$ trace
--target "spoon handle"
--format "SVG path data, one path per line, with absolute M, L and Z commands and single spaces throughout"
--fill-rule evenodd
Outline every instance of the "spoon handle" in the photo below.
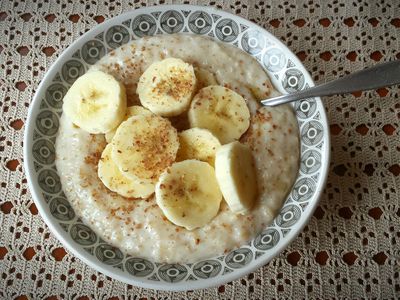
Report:
M 333 95 L 338 94 L 344 94 L 359 91 L 370 90 L 393 85 L 400 84 L 400 60 L 396 60 L 377 65 L 340 78 L 333 81 L 303 90 L 273 98 L 262 100 L 261 103 L 267 106 L 273 106 L 307 98 Z

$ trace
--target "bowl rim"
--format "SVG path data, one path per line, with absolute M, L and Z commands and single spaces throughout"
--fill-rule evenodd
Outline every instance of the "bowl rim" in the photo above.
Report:
M 180 10 L 185 9 L 198 10 L 200 9 L 209 13 L 216 13 L 226 15 L 233 19 L 239 20 L 243 23 L 247 24 L 265 34 L 272 40 L 281 47 L 287 49 L 290 53 L 294 54 L 288 47 L 271 33 L 257 24 L 240 16 L 212 7 L 197 5 L 175 4 L 149 6 L 133 9 L 113 17 L 106 21 L 96 25 L 76 39 L 60 54 L 47 71 L 39 84 L 29 108 L 25 124 L 23 143 L 24 168 L 28 184 L 29 190 L 41 216 L 50 230 L 66 249 L 94 270 L 125 283 L 150 289 L 170 291 L 182 291 L 215 287 L 237 279 L 258 269 L 266 264 L 287 248 L 309 222 L 318 204 L 327 181 L 330 158 L 330 133 L 325 108 L 321 104 L 321 122 L 326 125 L 324 137 L 326 138 L 321 152 L 325 154 L 326 159 L 321 161 L 321 177 L 315 191 L 314 201 L 309 203 L 308 214 L 299 220 L 295 228 L 288 233 L 284 241 L 275 247 L 270 257 L 262 258 L 249 265 L 225 275 L 196 281 L 173 283 L 168 283 L 160 281 L 149 282 L 136 276 L 128 278 L 96 262 L 92 255 L 80 249 L 75 248 L 66 232 L 55 222 L 48 217 L 49 210 L 43 203 L 43 197 L 37 184 L 33 180 L 33 159 L 29 151 L 34 143 L 32 137 L 35 119 L 33 119 L 34 114 L 39 108 L 39 95 L 46 82 L 53 78 L 57 72 L 56 67 L 81 44 L 86 41 L 87 36 L 101 30 L 105 30 L 118 21 L 130 16 L 134 12 L 146 13 L 153 10 L 157 7 L 163 10 L 167 8 Z M 297 57 L 293 57 L 297 66 L 302 68 L 303 73 L 310 86 L 314 86 L 314 82 L 307 70 Z M 316 101 L 322 103 L 321 98 L 315 97 Z

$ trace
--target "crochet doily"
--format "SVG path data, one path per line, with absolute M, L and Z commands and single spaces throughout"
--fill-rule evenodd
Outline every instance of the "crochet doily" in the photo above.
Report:
M 400 298 L 400 145 L 399 130 L 400 108 L 400 90 L 397 86 L 343 96 L 325 97 L 324 101 L 330 121 L 332 153 L 329 177 L 322 199 L 309 223 L 291 245 L 269 264 L 236 281 L 212 289 L 174 293 L 143 289 L 120 282 L 95 271 L 66 251 L 49 230 L 35 207 L 28 189 L 23 166 L 23 131 L 29 105 L 40 81 L 51 65 L 67 46 L 82 34 L 105 20 L 129 10 L 147 5 L 175 3 L 179 1 L 120 1 L 116 0 L 98 1 L 54 1 L 50 0 L 14 1 L 3 0 L 0 4 L 0 165 L 0 299 L 80 299 L 157 298 L 202 299 L 209 298 L 232 299 L 261 298 Z M 262 26 L 279 38 L 302 60 L 316 82 L 325 82 L 357 70 L 385 61 L 400 59 L 400 2 L 396 0 L 297 0 L 218 1 L 182 1 L 186 3 L 214 6 L 244 17 Z

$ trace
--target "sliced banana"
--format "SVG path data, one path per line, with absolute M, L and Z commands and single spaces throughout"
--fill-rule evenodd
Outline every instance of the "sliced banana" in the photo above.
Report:
M 98 175 L 101 180 L 106 187 L 112 191 L 117 193 L 125 197 L 132 198 L 146 198 L 150 196 L 154 191 L 156 185 L 143 182 L 128 177 L 121 173 L 119 169 L 114 162 L 111 157 L 112 144 L 108 144 L 103 151 L 101 158 L 98 164 Z
M 231 142 L 240 138 L 241 135 L 248 129 L 250 122 L 250 113 L 245 101 L 239 94 L 227 88 L 220 86 L 210 86 L 200 90 L 195 96 L 191 104 L 188 114 L 191 127 L 198 127 L 210 130 L 219 140 L 223 144 Z
M 124 118 L 126 110 L 126 94 L 125 87 L 110 75 L 100 71 L 93 71 L 85 74 L 78 78 L 70 88 L 64 98 L 63 110 L 69 119 L 76 125 L 88 132 L 94 134 L 105 133 L 114 129 Z
M 175 163 L 164 172 L 157 183 L 155 193 L 157 203 L 163 212 L 167 219 L 176 225 L 184 227 L 189 230 L 204 226 L 212 220 L 217 215 L 222 197 L 215 175 L 214 168 L 207 163 L 196 160 L 186 160 L 184 161 Z
M 208 162 L 212 166 L 214 166 L 215 154 L 217 150 L 221 145 L 218 139 L 209 131 L 205 129 L 197 128 L 193 128 L 183 131 L 178 134 L 180 146 L 178 151 L 176 160 L 181 161 L 189 159 L 196 159 L 201 161 Z
M 200 89 L 209 86 L 214 85 L 218 85 L 218 83 L 213 73 L 204 68 L 199 67 L 195 67 L 194 70 L 197 81 L 197 88 Z
M 237 213 L 244 214 L 251 209 L 256 199 L 258 193 L 256 172 L 254 163 L 252 153 L 249 147 L 236 141 L 222 146 L 217 150 L 215 162 L 215 169 L 218 182 L 224 198 L 232 212 Z
M 137 91 L 142 105 L 154 113 L 159 115 L 168 117 L 172 116 L 176 116 L 187 110 L 196 88 L 196 79 L 193 67 L 189 64 L 179 59 L 173 58 L 168 58 L 161 61 L 151 64 L 142 75 L 139 80 Z
M 153 113 L 141 106 L 137 105 L 134 106 L 131 106 L 127 108 L 126 113 L 124 120 L 127 120 L 129 117 L 139 115 L 148 115 Z M 108 143 L 110 143 L 117 129 L 116 127 L 115 129 L 114 129 L 110 131 L 105 134 L 105 138 Z
M 168 120 L 154 114 L 149 115 L 142 115 L 130 117 L 119 126 L 112 140 L 112 158 L 123 174 L 134 179 L 139 179 L 148 183 L 155 183 L 162 172 L 175 161 L 176 156 L 179 146 L 179 142 L 177 132 Z

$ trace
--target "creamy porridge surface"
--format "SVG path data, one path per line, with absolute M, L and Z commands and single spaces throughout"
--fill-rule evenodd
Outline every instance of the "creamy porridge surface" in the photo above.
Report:
M 106 144 L 104 135 L 92 135 L 73 125 L 63 113 L 56 143 L 56 164 L 65 193 L 77 214 L 103 239 L 131 255 L 144 257 L 159 262 L 192 262 L 224 253 L 242 245 L 252 238 L 271 222 L 281 206 L 297 175 L 299 160 L 299 142 L 297 121 L 290 106 L 282 106 L 275 108 L 259 108 L 257 100 L 274 93 L 270 81 L 258 62 L 241 50 L 215 42 L 207 38 L 189 35 L 167 35 L 140 39 L 115 50 L 104 57 L 90 69 L 98 69 L 113 75 L 126 86 L 129 104 L 138 104 L 139 100 L 135 92 L 139 77 L 150 64 L 168 57 L 180 58 L 196 66 L 204 68 L 214 73 L 219 84 L 235 90 L 246 98 L 252 116 L 250 127 L 242 138 L 242 142 L 248 144 L 253 152 L 256 165 L 259 196 L 255 207 L 246 215 L 232 214 L 224 200 L 217 216 L 206 226 L 190 231 L 174 225 L 167 220 L 157 205 L 153 196 L 146 200 L 127 199 L 108 190 L 97 176 L 97 163 Z M 174 118 L 173 123 L 184 124 L 184 118 Z

